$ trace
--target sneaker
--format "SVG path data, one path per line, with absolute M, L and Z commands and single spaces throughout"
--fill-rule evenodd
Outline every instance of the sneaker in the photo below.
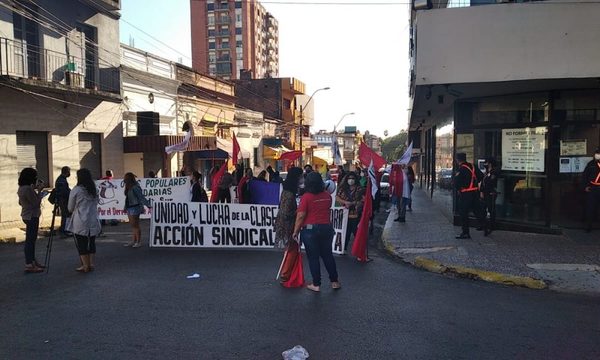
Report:
M 305 287 L 309 290 L 313 291 L 314 292 L 320 292 L 320 286 L 312 285 L 314 284 L 310 284 Z
M 142 246 L 141 242 L 138 242 L 134 244 L 130 247 L 135 248 L 140 248 Z
M 337 290 L 341 289 L 341 285 L 340 282 L 333 282 L 331 283 L 332 289 Z
M 469 239 L 471 238 L 470 234 L 466 234 L 462 233 L 458 235 L 454 238 L 459 239 Z
M 132 241 L 133 242 L 129 242 L 122 245 L 125 247 L 133 247 L 136 243 Z

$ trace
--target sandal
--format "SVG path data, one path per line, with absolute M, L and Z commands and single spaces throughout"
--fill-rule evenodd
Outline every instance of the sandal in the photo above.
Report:
M 75 271 L 82 273 L 86 273 L 90 271 L 90 268 L 88 267 L 82 266 L 80 267 L 75 269 Z
M 308 284 L 306 288 L 309 290 L 313 291 L 314 292 L 320 292 L 320 286 L 317 286 L 313 284 Z
M 340 282 L 333 282 L 331 283 L 332 289 L 337 290 L 341 289 L 341 285 Z

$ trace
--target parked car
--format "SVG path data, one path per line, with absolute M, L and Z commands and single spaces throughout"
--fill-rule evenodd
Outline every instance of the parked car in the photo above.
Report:
M 450 168 L 444 168 L 446 169 L 441 169 L 438 174 L 437 179 L 438 186 L 442 189 L 446 189 L 451 190 L 452 188 L 452 180 L 453 176 L 452 169 Z
M 381 199 L 389 199 L 390 197 L 390 192 L 389 175 L 388 173 L 384 173 L 381 180 L 380 185 L 380 195 Z

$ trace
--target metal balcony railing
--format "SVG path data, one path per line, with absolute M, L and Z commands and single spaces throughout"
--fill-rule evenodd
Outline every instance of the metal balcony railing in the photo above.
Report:
M 120 93 L 119 69 L 113 68 L 99 69 L 98 65 L 90 59 L 86 60 L 78 57 L 28 44 L 24 41 L 0 38 L 0 76 L 8 76 L 45 81 L 51 83 L 58 83 L 77 88 L 85 88 Z

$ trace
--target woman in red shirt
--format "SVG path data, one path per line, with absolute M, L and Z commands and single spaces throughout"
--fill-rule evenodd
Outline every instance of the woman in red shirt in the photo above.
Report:
M 334 231 L 330 221 L 330 210 L 332 203 L 331 195 L 324 190 L 324 183 L 319 173 L 311 172 L 306 176 L 305 183 L 305 192 L 301 199 L 297 212 L 293 236 L 296 241 L 298 241 L 298 235 L 301 234 L 301 241 L 304 243 L 311 273 L 314 282 L 306 287 L 315 292 L 320 292 L 321 278 L 320 265 L 319 258 L 321 258 L 329 275 L 331 283 L 333 289 L 340 289 L 341 286 L 338 280 L 338 275 L 335 260 L 332 253 L 332 242 Z

